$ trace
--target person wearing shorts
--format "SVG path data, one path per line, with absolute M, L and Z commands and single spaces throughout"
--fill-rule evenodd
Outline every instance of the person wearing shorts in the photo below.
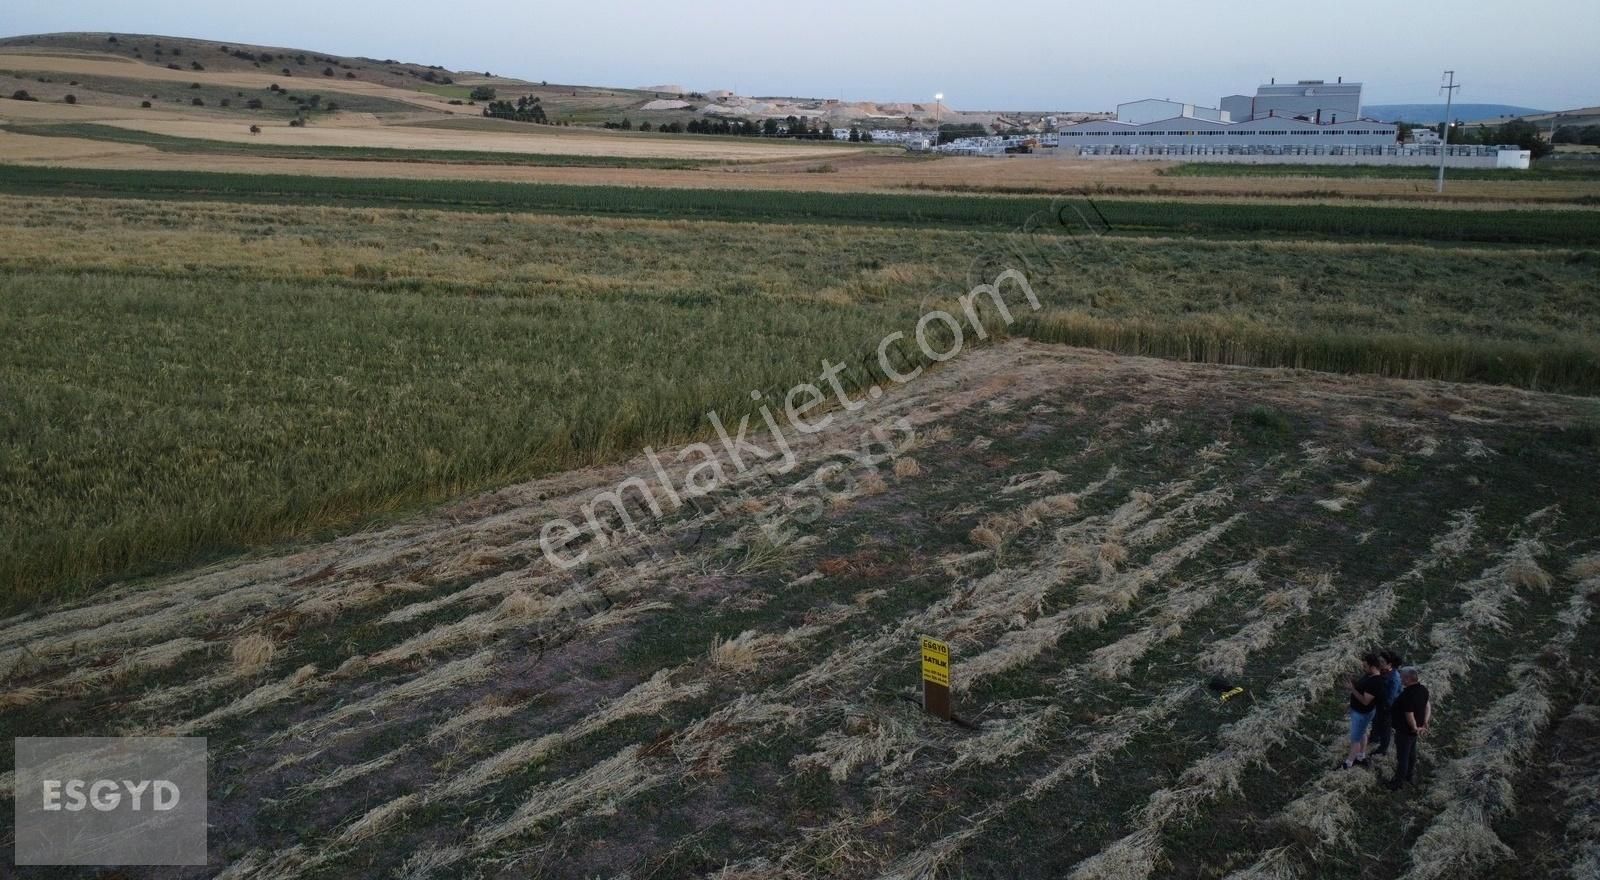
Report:
M 1366 746 L 1372 724 L 1379 707 L 1380 698 L 1386 689 L 1386 683 L 1379 669 L 1380 661 L 1376 654 L 1368 653 L 1362 659 L 1364 674 L 1361 678 L 1347 680 L 1347 690 L 1349 694 L 1349 730 L 1350 742 L 1348 754 L 1339 769 L 1348 769 L 1354 766 L 1367 766 Z

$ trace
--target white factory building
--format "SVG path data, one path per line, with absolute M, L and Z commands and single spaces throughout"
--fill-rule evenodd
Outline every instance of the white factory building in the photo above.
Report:
M 1397 143 L 1396 125 L 1360 118 L 1361 84 L 1304 79 L 1292 85 L 1267 84 L 1259 87 L 1255 96 L 1234 95 L 1223 98 L 1215 108 L 1163 99 L 1148 99 L 1119 104 L 1114 118 L 1064 127 L 1060 131 L 1060 143 L 1063 153 L 1234 153 L 1259 151 L 1305 153 L 1380 151 Z

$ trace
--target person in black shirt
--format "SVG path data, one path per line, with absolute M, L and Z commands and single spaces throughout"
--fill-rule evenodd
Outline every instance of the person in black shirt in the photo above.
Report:
M 1392 706 L 1402 690 L 1398 669 L 1405 664 L 1399 655 L 1390 649 L 1379 653 L 1379 670 L 1384 679 L 1385 685 L 1383 691 L 1380 695 L 1369 741 L 1376 741 L 1376 747 L 1369 750 L 1368 755 L 1373 756 L 1386 754 L 1391 741 L 1392 727 Z
M 1431 705 L 1427 688 L 1420 683 L 1420 670 L 1414 666 L 1406 666 L 1399 669 L 1403 690 L 1395 701 L 1391 711 L 1397 757 L 1397 763 L 1394 778 L 1389 781 L 1388 786 L 1391 790 L 1398 790 L 1413 781 L 1418 739 L 1426 735 L 1431 719 Z
M 1353 766 L 1365 766 L 1367 762 L 1366 747 L 1371 726 L 1378 709 L 1380 696 L 1384 690 L 1384 680 L 1379 671 L 1379 659 L 1376 654 L 1369 653 L 1362 658 L 1365 674 L 1359 680 L 1351 679 L 1346 683 L 1349 696 L 1350 745 L 1348 754 L 1340 769 L 1348 769 Z

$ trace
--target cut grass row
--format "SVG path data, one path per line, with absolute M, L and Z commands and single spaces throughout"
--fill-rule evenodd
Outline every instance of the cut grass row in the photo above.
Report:
M 0 165 L 0 191 L 13 194 L 388 207 L 433 207 L 469 211 L 524 212 L 796 223 L 842 223 L 943 228 L 1020 229 L 1031 222 L 1043 232 L 1085 233 L 1084 228 L 1059 226 L 1054 219 L 1060 206 L 1042 198 L 652 188 L 468 181 L 376 179 L 173 171 L 131 171 Z M 1481 211 L 1329 205 L 1240 204 L 1116 200 L 1098 204 L 1112 233 L 1162 232 L 1181 235 L 1428 240 L 1591 246 L 1600 245 L 1600 212 Z
M 637 168 L 660 170 L 684 170 L 727 164 L 717 160 L 503 152 L 489 151 L 408 149 L 352 146 L 288 145 L 186 138 L 91 123 L 0 126 L 0 130 L 36 136 L 78 138 L 151 147 L 166 153 L 217 155 L 242 155 L 269 158 L 311 159 L 518 166 Z

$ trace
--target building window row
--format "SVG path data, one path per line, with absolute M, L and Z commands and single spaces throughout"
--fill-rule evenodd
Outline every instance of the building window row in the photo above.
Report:
M 1343 136 L 1363 136 L 1384 135 L 1393 136 L 1396 131 L 1381 129 L 1351 130 L 1234 130 L 1221 129 L 1217 130 L 1148 130 L 1084 132 L 1078 131 L 1063 131 L 1058 134 L 1065 137 L 1094 136 L 1234 136 L 1245 137 L 1296 136 L 1315 136 L 1319 134 L 1332 137 Z

